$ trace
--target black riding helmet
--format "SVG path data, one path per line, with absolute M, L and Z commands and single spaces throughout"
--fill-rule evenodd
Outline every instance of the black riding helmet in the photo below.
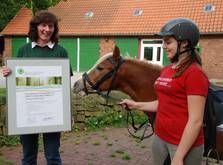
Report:
M 199 40 L 200 34 L 199 35 L 199 30 L 197 26 L 192 20 L 185 18 L 176 18 L 169 21 L 162 27 L 160 31 L 157 35 L 164 37 L 165 36 L 174 36 L 178 43 L 177 51 L 175 55 L 171 60 L 171 62 L 175 62 L 178 61 L 180 55 L 184 53 L 184 52 L 191 51 L 192 56 L 193 55 L 195 54 L 194 51 L 197 44 Z M 188 48 L 185 50 L 181 52 L 180 51 L 180 47 L 183 40 L 187 40 L 189 43 Z
M 193 48 L 197 45 L 198 41 L 200 36 L 198 27 L 197 26 L 192 20 L 184 18 L 176 18 L 169 21 L 163 26 L 158 34 L 158 35 L 163 37 L 166 36 L 174 36 L 177 41 L 188 40 L 190 44 L 190 47 Z

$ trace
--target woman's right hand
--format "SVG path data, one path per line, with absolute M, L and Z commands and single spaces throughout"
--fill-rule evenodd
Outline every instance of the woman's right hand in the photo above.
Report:
M 6 77 L 11 73 L 11 69 L 6 66 L 3 66 L 2 69 L 2 73 L 4 77 Z
M 128 99 L 126 99 L 122 100 L 119 104 L 120 105 L 124 108 L 130 108 L 131 109 L 136 108 L 136 102 L 132 100 Z

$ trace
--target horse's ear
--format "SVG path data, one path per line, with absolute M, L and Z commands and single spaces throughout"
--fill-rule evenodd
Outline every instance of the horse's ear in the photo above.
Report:
M 115 45 L 113 52 L 113 59 L 114 57 L 115 61 L 118 61 L 120 57 L 120 51 L 118 47 L 116 46 Z

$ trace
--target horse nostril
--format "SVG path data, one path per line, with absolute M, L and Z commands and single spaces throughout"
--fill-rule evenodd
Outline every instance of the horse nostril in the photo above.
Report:
M 76 81 L 73 86 L 73 88 L 77 88 L 78 85 Z
M 84 89 L 83 84 L 81 80 L 77 80 L 75 83 L 74 81 L 73 90 L 75 93 L 78 93 Z

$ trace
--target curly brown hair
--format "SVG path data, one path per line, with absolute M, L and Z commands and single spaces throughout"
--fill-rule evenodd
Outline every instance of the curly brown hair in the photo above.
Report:
M 29 30 L 28 35 L 31 41 L 37 42 L 38 38 L 39 38 L 37 28 L 38 25 L 42 23 L 53 23 L 54 25 L 54 31 L 50 39 L 51 42 L 57 43 L 59 39 L 59 36 L 58 31 L 59 33 L 58 21 L 57 17 L 52 13 L 46 10 L 42 10 L 40 11 L 39 11 L 34 15 L 29 24 Z

